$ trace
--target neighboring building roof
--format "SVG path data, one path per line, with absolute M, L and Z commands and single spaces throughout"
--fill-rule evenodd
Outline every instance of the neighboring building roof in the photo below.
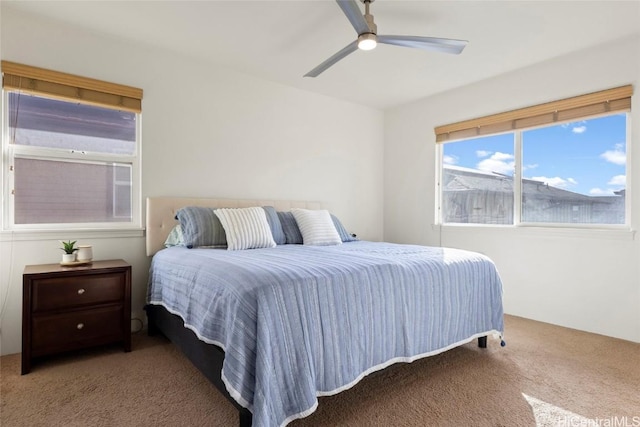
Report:
M 446 165 L 444 168 L 444 191 L 474 191 L 481 188 L 488 191 L 513 193 L 513 181 L 512 177 L 491 172 L 486 172 L 472 169 Z
M 444 165 L 443 187 L 444 191 L 449 192 L 476 191 L 478 190 L 505 193 L 513 193 L 513 177 L 493 172 L 488 172 L 467 168 L 449 165 Z M 523 179 L 523 192 L 528 197 L 562 200 L 578 202 L 597 203 L 610 203 L 615 200 L 619 200 L 624 194 L 623 190 L 611 196 L 592 196 L 574 192 L 549 185 L 543 182 L 529 179 Z

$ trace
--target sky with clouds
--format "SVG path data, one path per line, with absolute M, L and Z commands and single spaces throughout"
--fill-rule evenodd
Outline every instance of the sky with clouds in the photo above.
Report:
M 613 195 L 615 191 L 626 188 L 626 114 L 614 115 L 530 130 L 523 132 L 522 156 L 523 174 L 525 178 L 547 183 L 548 185 L 587 195 Z M 515 164 L 513 134 L 503 134 L 444 144 L 443 155 L 443 163 L 507 175 L 513 175 Z

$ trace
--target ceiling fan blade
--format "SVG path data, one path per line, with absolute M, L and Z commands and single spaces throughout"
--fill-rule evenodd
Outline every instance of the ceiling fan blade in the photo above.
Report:
M 371 31 L 356 1 L 357 0 L 336 0 L 336 1 L 346 16 L 357 33 L 359 35 L 363 33 L 367 33 Z
M 348 55 L 359 49 L 357 46 L 357 41 L 354 41 L 316 67 L 308 73 L 303 76 L 306 77 L 316 77 L 330 67 Z
M 379 43 L 389 44 L 394 45 L 420 49 L 430 51 L 437 51 L 445 53 L 457 54 L 461 53 L 469 41 L 451 39 L 415 36 L 408 36 L 378 35 L 377 39 Z

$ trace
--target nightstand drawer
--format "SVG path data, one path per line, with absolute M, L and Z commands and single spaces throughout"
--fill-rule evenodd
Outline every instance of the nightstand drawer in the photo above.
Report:
M 89 275 L 72 277 L 37 279 L 33 281 L 32 311 L 37 312 L 52 310 L 56 310 L 82 306 L 123 300 L 125 291 L 123 278 L 122 274 L 104 274 L 100 275 Z
M 46 354 L 94 345 L 118 341 L 123 339 L 123 306 L 113 306 L 103 308 L 70 312 L 62 314 L 33 316 L 32 321 L 32 355 Z

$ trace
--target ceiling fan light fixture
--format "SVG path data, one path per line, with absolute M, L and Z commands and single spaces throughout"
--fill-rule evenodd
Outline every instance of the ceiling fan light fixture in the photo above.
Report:
M 374 49 L 377 45 L 377 38 L 376 34 L 370 33 L 365 33 L 358 36 L 358 48 L 362 50 L 370 50 Z

